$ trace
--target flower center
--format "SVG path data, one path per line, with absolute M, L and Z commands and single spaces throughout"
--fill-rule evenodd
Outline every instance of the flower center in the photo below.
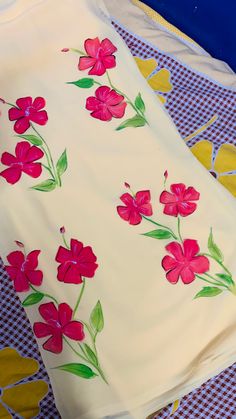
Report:
M 25 116 L 29 117 L 30 115 L 30 109 L 32 109 L 32 106 L 30 106 L 26 108 L 25 112 Z
M 24 272 L 25 262 L 25 260 L 22 264 L 21 268 L 21 272 Z

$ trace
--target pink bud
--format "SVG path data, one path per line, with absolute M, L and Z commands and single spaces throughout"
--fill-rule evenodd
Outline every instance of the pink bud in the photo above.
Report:
M 6 102 L 3 98 L 0 98 L 0 103 L 1 101 L 4 105 Z
M 24 248 L 24 244 L 21 242 L 16 240 L 15 243 L 16 243 L 18 247 L 23 248 Z
M 164 176 L 166 180 L 168 177 L 168 172 L 167 169 L 164 173 Z
M 130 189 L 130 185 L 126 182 L 125 181 L 124 186 L 129 189 Z
M 68 52 L 69 50 L 69 48 L 64 48 L 60 51 L 63 52 Z
M 65 233 L 65 227 L 64 226 L 60 228 L 60 233 L 63 234 Z

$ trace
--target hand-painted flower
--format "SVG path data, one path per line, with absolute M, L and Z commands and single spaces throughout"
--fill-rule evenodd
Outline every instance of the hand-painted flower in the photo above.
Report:
M 79 284 L 83 282 L 82 277 L 92 278 L 95 274 L 98 264 L 95 263 L 97 259 L 93 252 L 91 247 L 89 246 L 84 247 L 82 243 L 75 239 L 71 239 L 71 248 L 67 249 L 61 246 L 59 248 L 55 258 L 60 264 L 58 268 L 58 273 L 57 277 L 60 282 Z
M 1 172 L 0 171 L 0 176 L 4 177 L 8 183 L 13 184 L 19 181 L 23 172 L 32 177 L 36 178 L 40 176 L 42 172 L 42 168 L 41 163 L 33 163 L 37 160 L 42 158 L 44 154 L 42 150 L 35 146 L 31 146 L 27 141 L 23 141 L 18 143 L 15 148 L 15 156 L 7 152 L 3 152 L 1 159 L 1 163 L 10 167 Z
M 57 354 L 62 352 L 63 346 L 63 335 L 73 340 L 78 341 L 82 341 L 85 336 L 83 328 L 83 324 L 81 322 L 72 320 L 73 312 L 71 308 L 68 304 L 64 303 L 59 304 L 57 309 L 54 303 L 51 302 L 40 305 L 39 310 L 40 315 L 42 316 L 46 323 L 40 322 L 34 323 L 33 329 L 35 334 L 37 338 L 41 338 L 49 336 L 51 337 L 43 344 L 43 348 L 46 350 Z
M 193 187 L 186 187 L 184 184 L 181 183 L 177 184 L 172 184 L 170 188 L 172 193 L 167 191 L 163 191 L 160 196 L 160 202 L 165 204 L 163 212 L 168 215 L 175 216 L 176 218 L 179 214 L 184 217 L 190 215 L 196 210 L 197 204 L 190 201 L 195 201 L 199 200 L 200 193 L 196 191 Z
M 111 89 L 107 86 L 102 86 L 95 90 L 95 96 L 88 97 L 86 101 L 86 110 L 92 111 L 90 115 L 94 118 L 99 119 L 102 121 L 109 121 L 113 118 L 123 118 L 127 104 L 124 100 L 124 96 L 118 94 L 115 90 Z
M 209 260 L 204 256 L 197 255 L 200 249 L 196 240 L 186 239 L 183 243 L 183 247 L 177 242 L 171 242 L 165 247 L 167 251 L 173 255 L 173 257 L 169 256 L 165 256 L 162 260 L 162 266 L 167 273 L 166 276 L 167 280 L 173 284 L 177 283 L 180 276 L 184 284 L 188 284 L 194 281 L 195 277 L 195 273 L 203 273 L 209 270 Z
M 36 270 L 38 263 L 38 257 L 40 253 L 40 250 L 35 250 L 30 252 L 26 257 L 23 252 L 19 251 L 15 251 L 10 253 L 7 257 L 7 259 L 10 265 L 6 266 L 5 268 L 10 278 L 14 283 L 14 287 L 17 292 L 24 292 L 30 290 L 30 284 L 37 285 L 35 286 L 40 286 L 42 282 L 43 278 L 43 274 L 41 270 Z
M 113 53 L 117 51 L 117 49 L 112 43 L 109 39 L 105 38 L 100 42 L 98 37 L 92 39 L 87 39 L 84 44 L 85 51 L 89 55 L 80 57 L 78 66 L 79 70 L 85 70 L 91 68 L 88 74 L 93 75 L 101 76 L 105 73 L 107 69 L 114 68 L 116 65 L 116 59 Z
M 120 198 L 125 205 L 126 206 L 118 206 L 117 211 L 120 217 L 124 220 L 129 222 L 129 224 L 134 225 L 140 224 L 142 220 L 142 214 L 146 216 L 150 216 L 153 214 L 152 207 L 150 203 L 151 198 L 150 191 L 140 191 L 136 193 L 135 197 L 128 193 L 123 194 Z
M 38 97 L 33 100 L 31 96 L 17 99 L 16 103 L 17 107 L 13 107 L 9 109 L 9 121 L 16 121 L 14 125 L 14 129 L 17 134 L 23 134 L 30 126 L 30 121 L 34 122 L 40 125 L 45 125 L 48 120 L 48 116 L 46 111 L 41 109 L 45 107 L 46 102 L 42 97 Z

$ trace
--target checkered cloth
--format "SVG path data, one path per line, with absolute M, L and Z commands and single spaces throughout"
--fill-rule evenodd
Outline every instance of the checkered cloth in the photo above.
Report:
M 205 123 L 214 115 L 218 115 L 217 121 L 207 129 L 207 138 L 205 133 L 199 135 L 197 140 L 201 139 L 207 139 L 212 142 L 217 149 L 222 143 L 233 143 L 233 136 L 235 129 L 236 117 L 234 109 L 236 94 L 222 87 L 186 68 L 172 58 L 151 47 L 148 43 L 144 42 L 132 35 L 128 31 L 114 23 L 116 29 L 124 39 L 133 55 L 142 58 L 155 58 L 158 63 L 158 69 L 163 67 L 168 68 L 171 73 L 171 81 L 174 87 L 172 91 L 168 93 L 168 99 L 166 107 L 174 121 L 181 135 L 185 137 Z M 0 348 L 10 346 L 19 351 L 22 356 L 32 357 L 39 362 L 40 370 L 33 378 L 43 379 L 49 383 L 49 393 L 41 403 L 41 411 L 37 418 L 44 419 L 59 419 L 60 417 L 54 403 L 54 399 L 50 383 L 28 320 L 17 296 L 0 260 L 0 282 L 1 286 L 0 315 Z M 214 419 L 236 419 L 236 364 L 235 364 L 188 395 L 182 398 L 178 411 L 172 415 L 173 419 L 195 419 L 199 418 Z M 157 414 L 156 419 L 170 418 L 171 404 Z M 187 145 L 191 146 L 197 141 L 194 137 Z

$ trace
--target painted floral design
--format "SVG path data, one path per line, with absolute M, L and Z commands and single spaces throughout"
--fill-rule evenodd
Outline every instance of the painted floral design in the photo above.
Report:
M 179 215 L 185 217 L 193 213 L 197 209 L 197 205 L 194 201 L 199 200 L 200 194 L 192 187 L 186 188 L 185 184 L 180 183 L 178 184 L 172 184 L 170 187 L 171 192 L 166 191 L 166 190 L 161 193 L 160 198 L 160 202 L 165 205 L 163 210 L 164 214 L 173 216 L 177 217 Z
M 117 51 L 117 49 L 110 40 L 106 38 L 100 42 L 98 36 L 94 39 L 87 39 L 84 44 L 84 46 L 87 56 L 81 56 L 79 60 L 78 69 L 81 71 L 86 70 L 90 67 L 88 74 L 93 75 L 102 76 L 106 71 L 108 69 L 114 68 L 116 65 L 116 59 L 113 54 Z
M 24 292 L 29 291 L 31 285 L 39 286 L 42 284 L 43 276 L 42 271 L 37 269 L 38 265 L 38 257 L 41 251 L 35 250 L 26 255 L 21 251 L 16 251 L 12 252 L 7 256 L 7 260 L 10 265 L 6 265 L 5 268 L 11 280 L 13 281 L 15 290 L 18 292 Z
M 187 217 L 192 215 L 197 209 L 197 205 L 195 201 L 200 201 L 200 193 L 192 186 L 187 186 L 182 183 L 170 184 L 170 192 L 165 189 L 160 194 L 159 201 L 163 206 L 163 213 L 168 216 L 172 216 L 177 217 L 177 226 L 176 231 L 165 224 L 158 222 L 151 217 L 153 212 L 151 201 L 151 194 L 149 190 L 145 191 L 133 192 L 129 184 L 125 182 L 125 187 L 130 189 L 130 193 L 123 194 L 120 199 L 126 206 L 117 206 L 117 211 L 121 219 L 127 221 L 132 225 L 140 224 L 144 220 L 154 225 L 156 229 L 143 234 L 144 236 L 159 240 L 171 240 L 165 247 L 168 254 L 164 256 L 161 262 L 162 267 L 166 274 L 166 278 L 170 284 L 176 284 L 181 280 L 186 286 L 196 280 L 200 280 L 205 282 L 207 286 L 203 287 L 193 298 L 208 297 L 214 297 L 226 291 L 236 295 L 236 285 L 233 279 L 232 274 L 224 264 L 224 255 L 215 242 L 211 227 L 207 242 L 208 252 L 202 252 L 196 239 L 183 238 L 181 231 L 181 217 Z M 218 265 L 220 272 L 212 273 L 212 269 L 210 261 L 214 261 L 214 265 Z M 168 178 L 167 169 L 164 173 L 164 188 Z
M 206 256 L 199 256 L 199 246 L 196 240 L 187 239 L 184 240 L 182 245 L 177 242 L 172 242 L 168 244 L 165 248 L 172 256 L 165 256 L 162 260 L 162 266 L 167 273 L 166 277 L 169 282 L 176 284 L 180 277 L 184 284 L 188 284 L 192 282 L 196 279 L 195 273 L 206 273 L 209 269 L 209 261 Z
M 10 121 L 16 121 L 14 125 L 14 129 L 17 134 L 23 134 L 30 126 L 31 121 L 40 125 L 45 125 L 48 120 L 48 116 L 46 111 L 42 110 L 46 105 L 45 99 L 41 97 L 37 97 L 37 98 L 33 100 L 32 97 L 27 97 L 23 98 L 17 99 L 16 103 L 17 107 L 15 106 L 9 109 L 8 113 Z
M 91 117 L 105 121 L 109 121 L 113 118 L 123 118 L 127 104 L 124 100 L 124 96 L 118 94 L 115 90 L 111 89 L 107 86 L 102 86 L 95 90 L 95 96 L 88 97 L 86 101 L 86 109 L 93 112 L 91 112 Z
M 57 308 L 53 302 L 40 305 L 39 312 L 42 317 L 45 321 L 45 323 L 39 322 L 34 323 L 34 332 L 37 338 L 41 338 L 50 336 L 50 338 L 43 344 L 43 348 L 46 350 L 57 354 L 62 352 L 63 346 L 63 336 L 67 337 L 75 341 L 82 341 L 85 337 L 83 324 L 81 322 L 72 320 L 73 312 L 71 308 L 68 304 L 64 303 L 59 304 Z
M 0 368 L 1 372 L 0 377 L 0 386 L 1 390 L 0 399 L 0 417 L 6 419 L 11 419 L 13 414 L 17 415 L 17 417 L 28 419 L 38 416 L 40 409 L 39 403 L 46 395 L 48 391 L 48 384 L 43 380 L 39 380 L 31 377 L 37 373 L 39 369 L 39 365 L 37 361 L 32 358 L 26 358 L 21 356 L 14 348 L 7 347 L 0 350 Z
M 36 161 L 42 158 L 44 155 L 43 151 L 39 148 L 35 146 L 31 146 L 27 141 L 23 141 L 18 143 L 15 148 L 15 155 L 5 152 L 2 154 L 1 161 L 2 164 L 8 166 L 8 168 L 2 171 L 0 175 L 7 180 L 6 181 L 12 185 L 19 181 L 23 173 L 24 173 L 33 178 L 37 178 L 41 175 L 42 171 L 42 164 Z
M 134 225 L 140 224 L 142 220 L 142 216 L 152 216 L 152 207 L 150 203 L 151 197 L 150 191 L 140 191 L 135 194 L 135 197 L 128 193 L 123 194 L 120 198 L 125 205 L 117 207 L 117 211 L 120 217 L 124 220 L 129 222 L 129 224 Z
M 78 314 L 81 302 L 84 295 L 87 278 L 91 278 L 95 276 L 95 272 L 98 267 L 97 260 L 92 248 L 73 238 L 70 241 L 70 246 L 68 245 L 65 235 L 65 229 L 63 226 L 60 230 L 64 245 L 59 247 L 56 254 L 55 259 L 59 264 L 57 278 L 59 282 L 67 283 L 67 287 L 71 284 L 77 284 L 79 292 L 76 302 L 73 309 L 66 301 L 58 302 L 54 296 L 44 292 L 42 288 L 43 282 L 43 272 L 38 269 L 38 259 L 40 251 L 36 250 L 26 253 L 23 242 L 17 241 L 15 243 L 21 250 L 11 252 L 7 257 L 9 265 L 5 266 L 10 278 L 14 282 L 14 286 L 17 292 L 24 292 L 31 291 L 21 303 L 26 308 L 36 304 L 40 304 L 38 308 L 40 319 L 34 323 L 33 328 L 35 335 L 38 339 L 44 339 L 43 345 L 43 349 L 57 355 L 61 354 L 64 350 L 66 346 L 79 361 L 61 365 L 56 368 L 86 379 L 91 379 L 99 376 L 107 384 L 105 376 L 100 364 L 97 346 L 97 339 L 104 327 L 104 317 L 101 302 L 98 300 L 92 310 L 88 321 L 78 318 Z M 41 304 L 42 300 L 47 300 L 46 302 Z
M 9 168 L 0 172 L 0 176 L 4 178 L 9 184 L 14 185 L 21 179 L 22 173 L 34 178 L 37 178 L 41 176 L 43 169 L 49 174 L 49 178 L 30 188 L 38 191 L 47 192 L 53 191 L 56 187 L 61 187 L 62 182 L 61 179 L 68 166 L 66 149 L 62 154 L 55 165 L 52 155 L 47 143 L 40 133 L 36 129 L 34 124 L 45 125 L 48 121 L 48 116 L 47 111 L 43 109 L 46 105 L 45 99 L 41 97 L 33 98 L 29 96 L 17 99 L 15 105 L 7 102 L 1 98 L 0 102 L 10 107 L 8 114 L 10 121 L 16 121 L 14 124 L 14 130 L 20 138 L 26 140 L 17 143 L 15 150 L 15 155 L 8 152 L 4 152 L 1 157 L 1 163 Z M 31 134 L 25 134 L 30 128 Z
M 108 70 L 112 69 L 116 67 L 116 58 L 114 54 L 117 50 L 116 46 L 107 38 L 101 41 L 98 37 L 91 39 L 86 39 L 84 43 L 84 51 L 73 48 L 63 48 L 61 52 L 74 52 L 80 55 L 78 67 L 79 71 L 84 71 L 89 69 L 88 75 L 98 76 L 99 80 L 90 77 L 86 77 L 75 81 L 67 82 L 80 88 L 90 88 L 96 85 L 100 86 L 95 91 L 94 96 L 87 97 L 85 108 L 89 111 L 92 117 L 104 122 L 108 122 L 115 118 L 120 119 L 124 117 L 127 107 L 130 106 L 135 112 L 134 116 L 122 122 L 115 130 L 121 130 L 128 127 L 141 127 L 148 124 L 145 114 L 145 104 L 139 92 L 133 101 L 112 83 Z M 102 76 L 106 77 L 105 84 L 101 83 L 100 78 Z
M 97 259 L 89 245 L 84 247 L 82 243 L 75 239 L 71 239 L 70 248 L 66 248 L 62 246 L 59 247 L 55 260 L 59 263 L 57 279 L 62 282 L 69 283 L 80 284 L 84 281 L 82 277 L 93 278 L 96 270 L 98 266 L 96 263 Z

